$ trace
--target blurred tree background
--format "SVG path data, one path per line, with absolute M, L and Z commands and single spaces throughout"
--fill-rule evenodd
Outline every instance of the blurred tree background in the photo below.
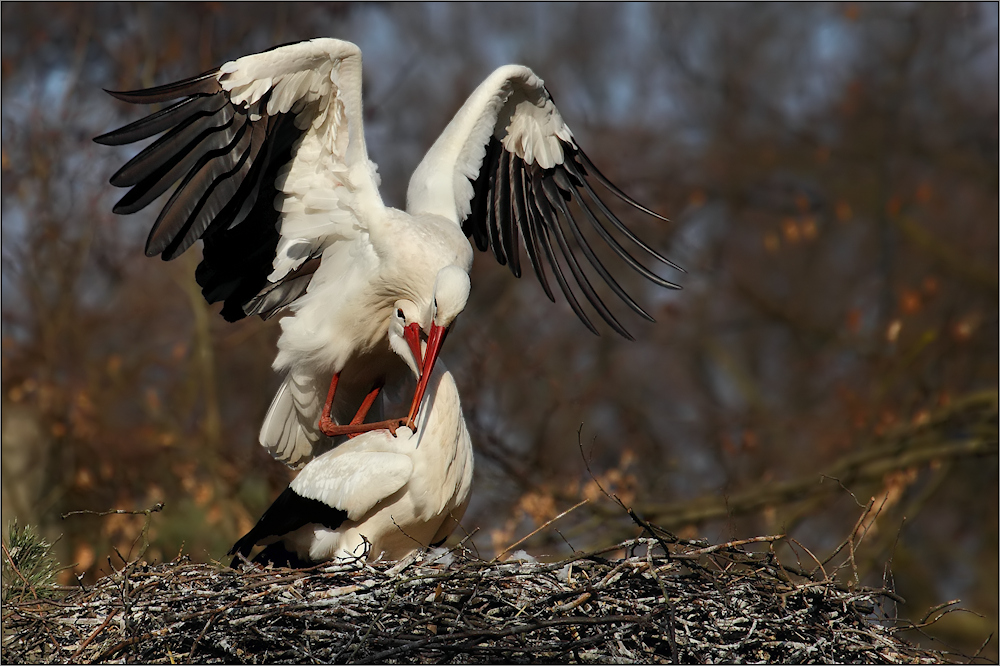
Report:
M 670 226 L 623 210 L 623 216 L 646 240 L 688 269 L 681 292 L 667 293 L 627 274 L 621 280 L 659 320 L 655 326 L 629 319 L 635 342 L 587 333 L 563 301 L 550 305 L 532 275 L 516 281 L 488 255 L 477 256 L 471 301 L 443 352 L 460 385 L 478 459 L 473 502 L 463 524 L 482 556 L 491 556 L 583 498 L 592 500 L 524 544 L 531 553 L 561 555 L 635 535 L 636 528 L 596 482 L 653 521 L 684 536 L 723 540 L 786 532 L 810 551 L 784 544 L 779 557 L 823 560 L 848 537 L 857 545 L 844 579 L 893 584 L 906 601 L 897 613 L 919 623 L 930 608 L 957 597 L 965 608 L 911 638 L 973 654 L 997 626 L 998 584 L 998 12 L 996 4 L 673 5 L 37 4 L 2 4 L 2 279 L 3 519 L 37 524 L 57 542 L 61 560 L 91 579 L 134 551 L 144 516 L 59 516 L 71 510 L 167 506 L 152 518 L 147 559 L 220 559 L 292 476 L 257 445 L 257 430 L 278 381 L 269 368 L 275 353 L 276 321 L 227 324 L 203 301 L 193 279 L 198 249 L 167 265 L 144 257 L 141 248 L 158 207 L 124 218 L 109 212 L 121 192 L 106 181 L 136 150 L 100 147 L 90 140 L 143 114 L 103 93 L 173 81 L 274 45 L 325 35 L 354 41 L 364 50 L 366 131 L 388 204 L 402 206 L 409 173 L 467 95 L 497 65 L 520 61 L 542 75 L 584 150 L 624 190 L 674 221 Z M 995 640 L 982 654 L 997 659 Z

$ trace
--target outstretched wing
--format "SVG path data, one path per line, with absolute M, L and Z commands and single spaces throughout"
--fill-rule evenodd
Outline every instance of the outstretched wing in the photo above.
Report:
M 339 240 L 355 238 L 364 228 L 363 216 L 356 214 L 360 205 L 383 206 L 377 190 L 378 178 L 364 145 L 361 105 L 361 53 L 356 45 L 336 39 L 315 39 L 244 57 L 193 78 L 159 87 L 131 92 L 110 92 L 120 100 L 141 105 L 180 100 L 130 125 L 95 138 L 98 143 L 119 146 L 163 134 L 118 171 L 111 179 L 112 185 L 131 188 L 113 210 L 124 215 L 142 209 L 179 182 L 162 209 L 147 238 L 146 255 L 171 260 L 200 239 L 204 240 L 204 255 L 195 275 L 208 302 L 225 301 L 222 313 L 230 322 L 252 314 L 269 317 L 304 293 L 326 247 Z
M 613 214 L 594 189 L 598 184 L 638 210 L 663 220 L 667 220 L 633 200 L 602 175 L 578 146 L 541 80 L 527 67 L 510 65 L 498 69 L 482 83 L 464 104 L 414 172 L 407 193 L 407 211 L 434 213 L 453 219 L 483 252 L 490 247 L 500 265 L 508 264 L 516 278 L 521 274 L 518 234 L 529 260 L 549 300 L 555 300 L 547 279 L 546 263 L 575 313 L 592 332 L 597 333 L 580 304 L 560 264 L 560 256 L 581 291 L 607 323 L 624 337 L 632 339 L 594 290 L 572 248 L 565 227 L 594 270 L 629 307 L 649 321 L 654 320 L 621 288 L 590 247 L 569 205 L 571 201 L 608 246 L 633 269 L 655 284 L 677 290 L 679 286 L 660 277 L 641 264 L 609 231 L 601 221 L 602 217 L 624 236 L 655 259 L 678 270 L 683 270 L 642 241 Z

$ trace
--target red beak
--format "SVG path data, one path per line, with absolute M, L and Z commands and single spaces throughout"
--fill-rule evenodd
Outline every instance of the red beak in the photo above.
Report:
M 415 430 L 415 424 L 420 404 L 422 400 L 435 363 L 439 354 L 442 345 L 449 329 L 439 326 L 432 322 L 430 330 L 423 364 L 407 422 L 408 427 Z
M 419 324 L 414 322 L 404 327 L 404 337 L 416 361 L 418 368 L 422 369 L 423 359 L 420 342 L 420 338 L 421 330 Z

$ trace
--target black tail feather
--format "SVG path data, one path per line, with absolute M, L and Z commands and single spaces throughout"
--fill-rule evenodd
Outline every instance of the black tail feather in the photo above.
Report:
M 347 518 L 347 512 L 327 505 L 317 500 L 302 497 L 289 488 L 285 489 L 265 512 L 255 526 L 234 544 L 228 554 L 233 555 L 239 554 L 247 559 L 255 546 L 270 537 L 281 537 L 311 523 L 320 524 L 330 529 L 337 529 Z M 237 555 L 231 565 L 236 566 L 240 559 Z M 272 549 L 270 553 L 276 553 L 277 549 Z M 280 545 L 275 543 L 267 547 Z M 280 548 L 286 550 L 283 544 Z

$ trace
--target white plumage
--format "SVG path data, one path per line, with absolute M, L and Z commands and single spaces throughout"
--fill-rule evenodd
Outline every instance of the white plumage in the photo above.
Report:
M 394 437 L 386 430 L 368 431 L 310 460 L 253 529 L 233 546 L 230 554 L 240 553 L 246 558 L 256 544 L 268 546 L 254 561 L 281 564 L 302 564 L 365 555 L 398 560 L 416 548 L 443 542 L 459 523 L 467 507 L 472 480 L 473 453 L 454 380 L 443 363 L 435 364 L 414 432 L 402 426 Z M 404 323 L 397 313 L 389 329 L 389 346 L 405 360 L 416 378 L 419 365 L 403 338 Z
M 143 91 L 111 94 L 131 103 L 180 102 L 95 140 L 116 146 L 163 134 L 111 178 L 114 185 L 132 188 L 114 209 L 129 214 L 143 208 L 179 181 L 147 239 L 147 254 L 173 259 L 198 239 L 204 240 L 204 257 L 196 276 L 209 302 L 222 301 L 226 319 L 285 312 L 274 368 L 285 377 L 262 426 L 259 442 L 277 459 L 298 468 L 347 434 L 412 422 L 430 372 L 421 378 L 408 418 L 360 424 L 379 388 L 405 374 L 406 369 L 384 343 L 397 302 L 405 302 L 427 337 L 431 371 L 445 333 L 466 304 L 473 253 L 468 237 L 520 277 L 519 245 L 523 246 L 546 295 L 554 301 L 545 268 L 547 264 L 577 316 L 596 334 L 564 273 L 564 264 L 589 302 L 613 329 L 630 338 L 594 290 L 574 252 L 583 251 L 590 268 L 638 315 L 653 320 L 617 283 L 591 249 L 568 203 L 624 262 L 657 285 L 676 288 L 637 261 L 602 224 L 601 217 L 655 260 L 673 265 L 628 230 L 598 197 L 590 181 L 596 182 L 627 203 L 650 214 L 601 175 L 579 147 L 540 79 L 526 67 L 511 65 L 497 69 L 471 95 L 418 166 L 409 182 L 406 212 L 384 206 L 378 191 L 379 176 L 367 153 L 363 131 L 361 53 L 356 45 L 336 39 L 316 39 L 237 59 L 189 80 Z

